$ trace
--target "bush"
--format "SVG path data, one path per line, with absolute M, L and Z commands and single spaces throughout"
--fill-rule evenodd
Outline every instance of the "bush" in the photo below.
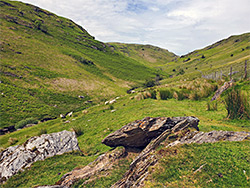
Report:
M 37 124 L 38 122 L 39 121 L 34 118 L 28 118 L 23 120 L 22 120 L 18 122 L 15 126 L 16 129 L 20 129 L 24 127 L 29 124 Z
M 159 91 L 160 97 L 162 100 L 166 100 L 172 98 L 173 98 L 173 92 L 167 89 L 163 90 L 161 90 Z
M 146 88 L 151 87 L 154 87 L 156 85 L 156 81 L 153 79 L 150 79 L 146 80 L 146 82 L 142 85 Z
M 79 126 L 73 126 L 72 128 L 75 133 L 76 133 L 77 137 L 78 137 L 84 134 L 83 128 Z
M 248 96 L 243 93 L 238 89 L 234 89 L 226 95 L 225 99 L 225 103 L 228 114 L 228 118 L 233 119 L 241 119 L 245 118 L 246 119 L 250 119 L 250 103 L 248 99 Z
M 151 95 L 152 100 L 153 99 L 157 99 L 157 94 L 155 90 L 151 90 L 149 91 Z

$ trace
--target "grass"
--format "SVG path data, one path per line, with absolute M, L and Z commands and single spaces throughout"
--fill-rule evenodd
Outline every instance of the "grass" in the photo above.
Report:
M 67 172 L 84 166 L 95 159 L 100 155 L 111 149 L 101 143 L 102 139 L 109 134 L 130 122 L 150 116 L 152 117 L 195 116 L 200 119 L 199 127 L 201 131 L 223 130 L 234 131 L 250 131 L 249 120 L 245 119 L 228 120 L 224 98 L 230 90 L 222 94 L 214 106 L 208 107 L 211 96 L 218 87 L 223 85 L 223 81 L 219 81 L 200 79 L 201 73 L 210 76 L 221 71 L 226 75 L 224 81 L 228 80 L 229 67 L 233 66 L 233 71 L 240 71 L 232 77 L 237 80 L 241 78 L 244 62 L 249 59 L 249 33 L 230 37 L 206 48 L 198 50 L 181 57 L 162 49 L 148 45 L 120 44 L 105 44 L 96 40 L 80 26 L 65 18 L 59 17 L 47 11 L 19 2 L 5 0 L 0 2 L 1 18 L 0 28 L 1 32 L 1 52 L 0 114 L 1 120 L 0 128 L 15 124 L 20 121 L 32 117 L 39 120 L 58 117 L 74 110 L 73 116 L 65 119 L 55 119 L 0 136 L 1 150 L 10 146 L 24 143 L 28 139 L 33 136 L 65 130 L 74 130 L 78 135 L 79 146 L 84 153 L 74 152 L 65 154 L 34 163 L 31 167 L 16 175 L 1 186 L 6 187 L 31 187 L 39 185 L 54 184 Z M 249 142 L 247 142 L 206 144 L 202 145 L 193 144 L 170 149 L 163 149 L 169 154 L 161 158 L 159 169 L 152 169 L 153 174 L 147 185 L 153 187 L 167 185 L 171 187 L 194 186 L 210 186 L 214 187 L 241 186 L 249 186 L 249 164 L 245 160 L 249 160 Z M 107 187 L 122 177 L 130 161 L 125 159 L 119 162 L 107 177 L 99 177 L 85 186 Z M 161 85 L 151 89 L 137 89 L 138 93 L 126 95 L 126 90 L 136 86 L 151 85 L 155 78 L 167 78 L 171 74 L 171 78 L 161 80 Z M 250 88 L 249 80 L 237 82 L 235 87 L 249 94 Z M 116 103 L 110 106 L 103 105 L 104 101 L 109 100 L 117 96 L 121 96 Z M 169 90 L 166 100 L 161 100 L 159 92 Z M 206 164 L 200 174 L 193 172 L 204 164 Z M 75 186 L 80 186 L 83 182 L 79 181 Z M 90 99 L 94 103 L 87 103 Z M 178 154 L 173 154 L 175 149 Z M 78 97 L 80 94 L 84 99 Z M 173 166 L 168 169 L 169 164 Z
M 115 183 L 121 179 L 128 168 L 130 163 L 132 162 L 132 159 L 130 157 L 129 159 L 125 158 L 126 159 L 120 159 L 112 168 L 112 169 L 107 172 L 104 172 L 97 176 L 95 180 L 94 178 L 91 182 L 89 179 L 85 180 L 81 180 L 75 183 L 72 187 L 76 188 L 85 187 L 96 187 L 103 188 L 110 187 Z M 86 181 L 90 181 L 88 182 L 86 184 Z
M 156 167 L 150 169 L 151 173 L 150 177 L 147 179 L 145 187 L 217 187 L 250 187 L 250 167 L 249 163 L 250 159 L 250 145 L 248 140 L 243 142 L 224 142 L 200 144 L 194 144 L 179 146 L 171 148 L 162 148 L 159 153 L 160 159 Z M 198 172 L 195 171 L 200 168 Z
M 249 97 L 240 91 L 240 90 L 235 89 L 226 95 L 225 99 L 226 107 L 228 114 L 228 118 L 233 119 L 240 119 L 244 118 L 246 119 L 250 119 L 250 106 Z
M 133 59 L 125 56 L 120 53 L 112 51 L 109 46 L 96 40 L 80 26 L 65 18 L 59 17 L 45 10 L 19 2 L 5 0 L 1 2 L 1 23 L 0 27 L 1 33 L 1 44 L 1 94 L 1 121 L 0 128 L 12 125 L 23 119 L 33 117 L 41 120 L 44 116 L 52 118 L 57 117 L 62 113 L 66 113 L 73 110 L 77 111 L 88 107 L 83 102 L 89 100 L 94 100 L 99 101 L 104 98 L 122 94 L 125 91 L 133 84 L 141 84 L 147 79 L 154 78 L 157 73 L 155 69 L 146 66 Z M 85 95 L 85 100 L 79 100 L 78 95 Z
M 25 187 L 27 183 L 27 179 L 29 179 L 29 185 L 53 184 L 61 177 L 55 174 L 60 172 L 62 173 L 60 169 L 63 163 L 66 170 L 62 172 L 70 171 L 70 169 L 83 166 L 86 164 L 85 159 L 89 162 L 110 149 L 110 148 L 102 144 L 101 143 L 102 139 L 110 133 L 116 130 L 130 122 L 149 116 L 154 117 L 164 116 L 168 117 L 177 116 L 197 116 L 200 120 L 199 127 L 201 131 L 221 130 L 236 131 L 250 131 L 249 120 L 235 120 L 233 121 L 226 119 L 227 113 L 223 100 L 217 102 L 217 111 L 207 111 L 207 103 L 209 99 L 203 99 L 198 101 L 194 101 L 186 99 L 180 101 L 176 99 L 163 100 L 159 100 L 149 98 L 142 100 L 130 99 L 131 95 L 136 97 L 137 93 L 133 94 L 124 96 L 117 100 L 117 102 L 112 105 L 116 111 L 112 113 L 110 108 L 103 103 L 92 107 L 82 112 L 74 113 L 74 117 L 67 117 L 70 123 L 65 123 L 65 120 L 58 119 L 35 125 L 0 137 L 1 146 L 5 148 L 14 143 L 7 142 L 11 139 L 16 139 L 15 144 L 20 144 L 25 142 L 29 137 L 38 135 L 41 129 L 46 129 L 48 133 L 56 132 L 64 130 L 70 130 L 75 127 L 79 127 L 85 134 L 78 136 L 79 146 L 85 156 L 71 155 L 71 157 L 65 157 L 61 156 L 62 161 L 53 158 L 37 163 L 37 166 L 43 165 L 47 167 L 37 172 L 40 179 L 33 177 L 34 171 L 33 165 L 31 170 L 25 170 L 25 176 L 21 173 L 17 174 L 12 180 L 12 178 L 4 185 L 7 187 L 15 187 L 18 181 L 20 187 Z M 113 183 L 108 175 L 106 180 L 103 176 L 100 180 L 98 179 L 95 185 L 99 185 L 100 182 L 105 181 L 110 184 Z M 42 180 L 48 176 L 50 176 L 49 180 L 44 181 Z M 47 170 L 53 162 L 51 170 Z M 74 162 L 81 159 L 83 161 Z

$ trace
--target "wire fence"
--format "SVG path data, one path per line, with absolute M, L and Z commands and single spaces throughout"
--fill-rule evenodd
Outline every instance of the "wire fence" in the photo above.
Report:
M 235 79 L 239 80 L 240 79 L 246 79 L 250 78 L 250 66 L 246 59 L 246 61 L 243 63 L 241 63 L 233 66 L 227 67 L 223 69 L 216 71 L 205 73 L 203 73 L 200 71 L 202 75 L 203 78 L 208 79 L 217 80 L 221 80 L 224 78 L 229 78 L 230 80 Z

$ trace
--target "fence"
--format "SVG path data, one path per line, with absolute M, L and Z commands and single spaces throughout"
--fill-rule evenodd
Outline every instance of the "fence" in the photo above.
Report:
M 200 71 L 202 75 L 203 78 L 207 79 L 218 80 L 222 80 L 220 79 L 228 77 L 231 79 L 229 80 L 236 79 L 245 79 L 249 78 L 250 75 L 248 73 L 250 70 L 250 68 L 247 62 L 247 60 L 245 60 L 245 64 L 244 62 L 240 67 L 235 67 L 231 66 L 229 69 L 225 69 L 213 72 L 208 74 L 204 74 Z

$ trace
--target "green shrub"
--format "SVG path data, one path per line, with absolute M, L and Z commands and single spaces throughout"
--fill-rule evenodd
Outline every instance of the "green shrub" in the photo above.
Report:
M 76 133 L 77 137 L 78 137 L 84 134 L 83 128 L 79 126 L 73 126 L 72 128 L 75 133 Z
M 243 93 L 238 89 L 234 89 L 230 92 L 228 92 L 225 98 L 225 103 L 228 114 L 228 118 L 233 119 L 250 119 L 250 103 L 248 99 L 248 96 Z
M 165 89 L 163 90 L 161 90 L 159 91 L 160 97 L 162 100 L 166 100 L 172 98 L 173 98 L 173 92 L 171 90 Z
M 23 120 L 22 120 L 17 123 L 16 123 L 15 127 L 16 129 L 20 129 L 24 127 L 29 124 L 38 124 L 38 120 L 37 120 L 34 118 L 28 118 Z
M 152 100 L 153 99 L 157 99 L 157 94 L 155 90 L 151 90 L 149 91 L 151 95 Z
M 109 107 L 109 110 L 113 110 L 114 108 L 113 104 L 112 106 L 111 104 Z
M 153 79 L 147 79 L 143 85 L 145 88 L 152 87 L 154 87 L 156 85 L 156 81 Z

